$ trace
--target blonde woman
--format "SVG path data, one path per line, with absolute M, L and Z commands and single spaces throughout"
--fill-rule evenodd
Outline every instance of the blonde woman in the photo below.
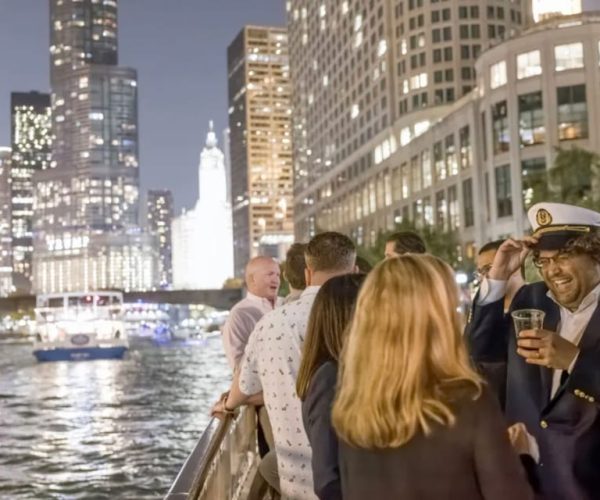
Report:
M 454 500 L 517 500 L 534 498 L 517 456 L 511 447 L 499 406 L 470 364 L 461 334 L 458 294 L 452 271 L 444 262 L 432 256 L 411 254 L 381 262 L 368 276 L 360 292 L 355 313 L 342 357 L 340 379 L 332 414 L 333 425 L 340 439 L 339 455 L 343 500 L 385 499 Z

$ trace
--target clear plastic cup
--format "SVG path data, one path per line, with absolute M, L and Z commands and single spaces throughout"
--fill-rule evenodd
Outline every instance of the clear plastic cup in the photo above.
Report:
M 518 338 L 520 332 L 524 330 L 538 330 L 543 328 L 543 323 L 545 316 L 545 312 L 537 309 L 520 309 L 512 312 L 511 314 L 514 323 L 515 333 Z

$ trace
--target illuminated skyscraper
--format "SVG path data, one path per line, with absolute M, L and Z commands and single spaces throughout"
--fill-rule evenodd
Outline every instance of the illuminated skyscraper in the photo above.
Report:
M 50 167 L 52 138 L 51 129 L 50 95 L 36 92 L 11 94 L 11 130 L 12 158 L 10 172 L 10 212 L 11 216 L 13 283 L 18 293 L 31 293 L 32 276 L 34 187 L 33 182 L 33 174 Z
M 391 172 L 379 171 L 382 161 L 390 159 L 414 138 L 424 133 L 477 85 L 475 62 L 484 50 L 518 33 L 524 21 L 525 1 L 501 0 L 447 0 L 443 1 L 413 0 L 355 0 L 333 1 L 292 0 L 287 2 L 290 64 L 294 87 L 294 210 L 296 239 L 305 241 L 319 229 L 342 227 L 360 243 L 372 244 L 379 230 L 393 229 L 394 217 L 390 195 L 392 179 Z M 460 141 L 451 137 L 443 149 L 454 155 Z
M 11 227 L 10 214 L 11 204 L 10 181 L 11 148 L 5 147 L 0 147 L 0 298 L 9 295 L 13 290 L 11 254 L 12 254 L 11 241 Z
M 414 0 L 324 1 L 293 0 L 288 3 L 291 72 L 294 76 L 295 224 L 297 238 L 304 241 L 318 230 L 334 230 L 350 234 L 360 245 L 375 246 L 380 232 L 394 231 L 397 224 L 410 223 L 420 230 L 454 234 L 460 238 L 465 255 L 472 257 L 474 248 L 485 242 L 528 231 L 526 210 L 549 190 L 559 188 L 547 179 L 559 150 L 577 146 L 598 153 L 600 149 L 600 130 L 594 124 L 599 121 L 600 75 L 598 71 L 600 26 L 597 15 L 577 15 L 565 19 L 552 16 L 525 30 L 520 25 L 530 26 L 531 2 L 505 0 L 437 1 Z M 593 192 L 594 180 L 581 173 L 581 192 Z M 556 7 L 557 2 L 540 1 L 540 6 Z
M 173 282 L 173 288 L 177 290 L 188 289 L 197 289 L 200 279 L 200 275 L 197 252 L 203 243 L 200 234 L 197 213 L 193 210 L 187 211 L 184 209 L 181 214 L 175 217 L 172 222 Z
M 293 192 L 291 128 L 291 89 L 288 58 L 287 30 L 281 28 L 245 26 L 228 48 L 228 72 L 229 112 L 234 250 L 235 276 L 242 276 L 244 267 L 250 257 L 260 254 L 282 257 L 287 245 L 293 241 L 293 219 L 292 200 Z
M 172 283 L 172 240 L 171 227 L 173 216 L 173 197 L 170 190 L 149 190 L 147 198 L 147 208 L 146 213 L 148 229 L 150 233 L 155 235 L 157 239 L 159 259 L 158 265 L 159 283 L 160 288 L 169 288 Z
M 211 121 L 204 148 L 201 153 L 198 172 L 199 188 L 199 197 L 193 210 L 185 211 L 173 220 L 173 288 L 178 289 L 220 289 L 228 278 L 232 278 L 233 264 L 233 251 L 231 221 L 231 208 L 227 198 L 227 184 L 224 155 L 217 145 L 217 138 Z
M 135 69 L 118 66 L 117 39 L 117 2 L 113 0 L 84 0 L 78 1 L 50 0 L 51 34 L 50 56 L 51 61 L 52 113 L 54 141 L 51 168 L 36 175 L 35 252 L 35 288 L 39 291 L 61 291 L 105 287 L 126 288 L 128 283 L 138 283 L 128 275 L 140 266 L 138 261 L 126 262 L 128 258 L 147 260 L 151 255 L 140 256 L 135 245 L 146 236 L 140 234 L 138 215 L 139 184 L 137 110 L 137 78 Z M 118 256 L 119 264 L 110 260 L 109 255 Z
M 227 196 L 227 200 L 231 205 L 231 168 L 230 145 L 230 132 L 229 128 L 225 128 L 223 132 L 223 149 L 225 168 L 226 174 Z

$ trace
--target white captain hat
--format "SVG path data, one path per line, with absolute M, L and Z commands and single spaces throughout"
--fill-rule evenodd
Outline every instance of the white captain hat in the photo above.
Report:
M 533 230 L 533 236 L 538 238 L 539 242 L 536 248 L 550 250 L 562 248 L 570 241 L 580 236 L 600 230 L 600 213 L 581 207 L 558 203 L 543 202 L 533 205 L 528 211 L 528 218 Z

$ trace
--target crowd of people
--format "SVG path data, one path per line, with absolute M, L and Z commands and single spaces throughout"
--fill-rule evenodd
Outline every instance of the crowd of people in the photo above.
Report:
M 231 387 L 212 408 L 213 416 L 224 417 L 243 405 L 256 405 L 259 418 L 260 473 L 280 498 L 297 500 L 432 499 L 501 499 L 588 500 L 600 498 L 600 479 L 596 474 L 600 453 L 600 214 L 580 207 L 542 202 L 528 211 L 533 234 L 485 244 L 476 256 L 479 285 L 468 319 L 462 317 L 455 274 L 448 264 L 428 253 L 422 239 L 413 232 L 395 233 L 386 244 L 385 258 L 371 269 L 364 262 L 358 267 L 355 244 L 347 236 L 334 232 L 320 233 L 305 244 L 292 245 L 282 271 L 291 291 L 281 304 L 277 296 L 280 279 L 278 263 L 267 257 L 252 258 L 246 269 L 247 297 L 233 308 L 223 332 L 225 349 L 234 373 Z M 511 317 L 524 311 L 538 312 L 544 323 L 520 328 Z M 541 281 L 526 284 L 523 269 L 528 257 L 538 269 Z

